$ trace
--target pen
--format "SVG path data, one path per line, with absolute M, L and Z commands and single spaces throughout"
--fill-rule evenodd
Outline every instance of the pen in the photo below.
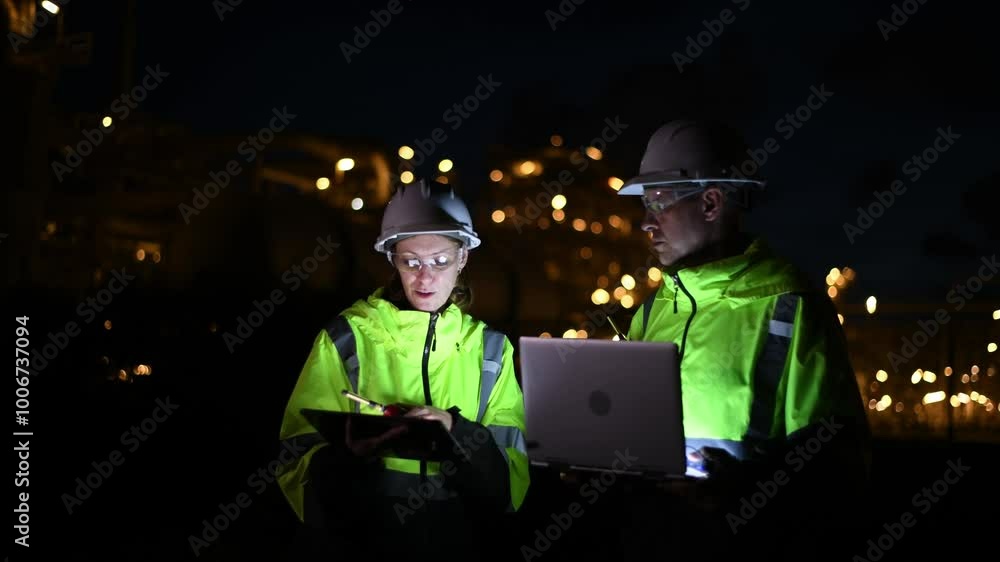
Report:
M 385 407 L 379 403 L 369 399 L 364 398 L 345 389 L 346 390 L 342 390 L 342 394 L 348 398 L 363 405 L 364 405 L 384 411 Z
M 627 337 L 619 330 L 610 316 L 607 316 L 607 318 L 613 330 L 614 330 L 621 341 L 629 341 Z
M 379 410 L 383 415 L 390 416 L 397 416 L 404 415 L 409 409 L 398 405 L 384 405 L 372 400 L 368 399 L 344 389 L 341 391 L 343 395 L 352 400 L 359 403 Z

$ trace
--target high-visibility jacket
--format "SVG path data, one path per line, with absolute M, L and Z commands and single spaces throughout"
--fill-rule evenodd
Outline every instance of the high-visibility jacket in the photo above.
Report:
M 698 266 L 664 272 L 662 284 L 633 317 L 628 336 L 633 341 L 670 341 L 679 346 L 684 431 L 689 454 L 704 446 L 722 449 L 741 460 L 753 457 L 755 453 L 811 430 L 823 436 L 837 429 L 838 420 L 850 420 L 864 433 L 867 428 L 864 408 L 836 311 L 826 294 L 813 291 L 804 276 L 788 262 L 773 255 L 763 240 L 755 239 L 742 254 Z M 695 455 L 689 455 L 688 475 L 699 475 L 703 467 Z
M 386 457 L 376 469 L 343 477 L 340 487 L 364 502 L 382 500 L 396 512 L 385 514 L 388 519 L 416 516 L 424 503 L 467 503 L 464 494 L 478 495 L 476 506 L 490 505 L 495 513 L 515 511 L 522 505 L 529 483 L 522 394 L 513 367 L 513 346 L 507 337 L 452 305 L 435 313 L 401 309 L 382 297 L 382 288 L 340 313 L 328 328 L 318 334 L 288 402 L 279 435 L 284 443 L 294 442 L 304 452 L 278 474 L 281 488 L 301 522 L 310 519 L 310 488 L 319 475 L 310 472 L 312 458 L 329 445 L 299 411 L 303 409 L 372 413 L 340 393 L 344 388 L 382 404 L 430 405 L 453 413 L 453 434 L 463 450 L 450 468 L 446 463 Z

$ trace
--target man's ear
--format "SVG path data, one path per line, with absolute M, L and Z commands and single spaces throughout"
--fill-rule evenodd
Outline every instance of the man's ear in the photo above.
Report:
M 464 246 L 460 249 L 460 257 L 458 267 L 459 272 L 464 269 L 467 263 L 468 257 L 468 248 Z
M 722 190 L 714 186 L 705 190 L 701 197 L 701 208 L 704 219 L 708 222 L 714 222 L 720 220 L 722 216 L 726 197 Z

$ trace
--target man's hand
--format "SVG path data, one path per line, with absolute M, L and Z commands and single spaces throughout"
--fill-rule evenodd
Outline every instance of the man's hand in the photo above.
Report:
M 732 500 L 739 491 L 742 480 L 745 476 L 743 463 L 724 449 L 705 447 L 688 453 L 689 460 L 703 465 L 709 477 L 702 479 L 688 479 L 663 482 L 658 487 L 672 495 L 682 498 L 693 507 L 705 513 L 715 512 Z
M 453 426 L 453 419 L 449 412 L 430 406 L 417 406 L 406 413 L 404 417 L 417 417 L 423 419 L 434 420 L 438 420 L 445 426 L 446 430 L 450 432 Z
M 704 461 L 704 465 L 710 481 L 732 481 L 741 477 L 743 467 L 741 461 L 724 449 L 711 447 L 702 447 L 696 454 L 700 454 Z

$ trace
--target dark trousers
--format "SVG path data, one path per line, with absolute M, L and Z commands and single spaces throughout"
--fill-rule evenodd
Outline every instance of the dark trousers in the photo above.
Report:
M 661 560 L 684 561 L 737 560 L 751 553 L 764 557 L 770 562 L 789 560 L 851 560 L 851 554 L 843 549 L 857 544 L 848 540 L 857 537 L 859 509 L 852 503 L 847 510 L 824 505 L 810 505 L 809 497 L 793 498 L 792 490 L 769 499 L 761 509 L 754 509 L 749 492 L 709 511 L 702 505 L 643 482 L 631 482 L 624 478 L 598 495 L 589 492 L 594 488 L 581 488 L 590 477 L 585 475 L 584 480 L 562 482 L 537 478 L 532 502 L 519 516 L 520 560 L 549 562 L 594 559 L 613 561 Z M 748 497 L 748 507 L 741 500 Z

